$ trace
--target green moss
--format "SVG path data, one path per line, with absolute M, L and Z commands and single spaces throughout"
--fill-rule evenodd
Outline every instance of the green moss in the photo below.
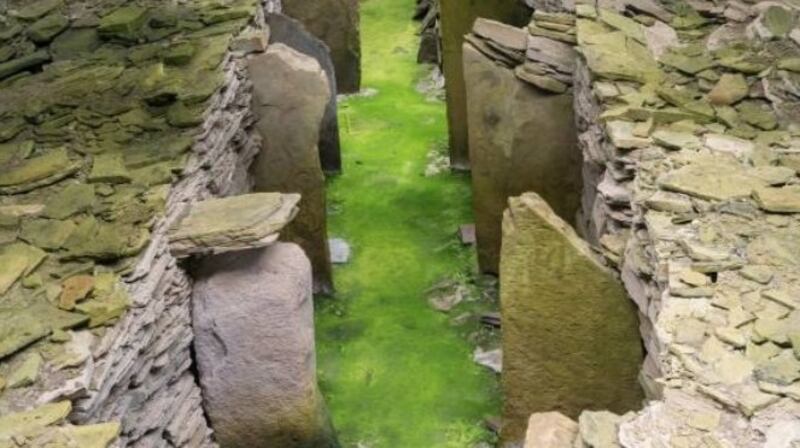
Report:
M 339 106 L 345 173 L 329 184 L 330 235 L 346 238 L 354 248 L 353 261 L 336 270 L 337 296 L 333 299 L 318 299 L 317 330 L 320 381 L 343 447 L 355 447 L 359 441 L 370 447 L 468 447 L 491 436 L 480 426 L 483 416 L 500 413 L 495 376 L 471 361 L 472 348 L 460 333 L 468 329 L 450 326 L 447 315 L 431 310 L 424 290 L 443 277 L 449 277 L 474 267 L 474 257 L 455 240 L 457 225 L 471 221 L 469 179 L 445 174 L 423 178 L 427 151 L 446 138 L 444 103 L 428 101 L 413 89 L 421 70 L 415 63 L 416 45 L 415 24 L 409 20 L 414 3 L 403 0 L 369 0 L 361 3 L 364 85 L 379 90 L 375 97 L 353 97 Z

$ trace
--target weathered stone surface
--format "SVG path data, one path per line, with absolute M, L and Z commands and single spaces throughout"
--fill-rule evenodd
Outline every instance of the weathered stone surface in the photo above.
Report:
M 322 169 L 327 173 L 340 173 L 342 167 L 336 97 L 337 88 L 335 71 L 328 46 L 305 30 L 300 22 L 281 14 L 267 14 L 266 18 L 270 28 L 270 43 L 282 43 L 317 60 L 325 73 L 332 93 L 331 97 L 327 104 L 320 129 L 319 150 Z
M 0 175 L 0 194 L 14 194 L 26 192 L 42 186 L 49 185 L 73 174 L 80 168 L 81 163 L 71 159 L 65 149 L 57 149 L 35 158 L 27 159 L 7 167 Z
M 440 0 L 440 18 L 441 22 L 443 70 L 446 81 L 445 87 L 446 93 L 451 167 L 458 169 L 470 169 L 466 90 L 464 78 L 462 52 L 463 36 L 469 32 L 476 18 L 481 17 L 498 21 L 515 26 L 520 26 L 526 24 L 530 16 L 529 12 L 523 4 L 515 0 L 477 0 L 466 4 L 459 0 Z
M 317 147 L 320 125 L 330 93 L 324 73 L 316 61 L 282 44 L 273 44 L 264 54 L 256 56 L 249 61 L 248 69 L 254 85 L 253 108 L 258 118 L 256 127 L 263 139 L 262 148 L 252 168 L 256 191 L 276 191 L 301 194 L 300 211 L 290 226 L 286 227 L 282 235 L 282 240 L 296 242 L 304 249 L 311 260 L 314 271 L 315 292 L 332 292 L 332 271 L 327 241 L 325 181 L 320 165 Z
M 530 413 L 555 410 L 576 418 L 583 409 L 611 409 L 618 413 L 638 408 L 642 399 L 637 379 L 643 356 L 635 312 L 621 284 L 596 258 L 587 244 L 578 237 L 569 225 L 557 216 L 542 198 L 532 192 L 511 199 L 503 221 L 503 245 L 500 274 L 501 308 L 503 319 L 503 335 L 504 369 L 502 381 L 505 396 L 503 438 L 506 443 L 521 440 Z
M 298 20 L 312 34 L 323 41 L 329 47 L 336 75 L 336 88 L 335 93 L 353 93 L 358 92 L 361 86 L 361 61 L 359 2 L 355 0 L 282 0 L 283 13 Z
M 715 105 L 731 105 L 741 100 L 746 97 L 749 91 L 749 87 L 744 76 L 740 74 L 723 74 L 718 82 L 708 95 L 709 101 Z
M 177 223 L 170 231 L 170 252 L 178 259 L 192 255 L 213 254 L 266 246 L 276 241 L 280 232 L 298 213 L 297 205 L 301 199 L 299 194 L 264 193 L 255 193 L 224 198 L 211 199 L 193 204 L 184 218 Z
M 572 447 L 578 433 L 578 426 L 576 422 L 565 416 L 557 412 L 542 412 L 532 414 L 529 419 L 526 434 L 524 448 L 568 448 Z
M 497 65 L 466 43 L 464 49 L 464 73 L 466 78 L 470 144 L 470 158 L 472 164 L 473 201 L 480 268 L 486 272 L 497 272 L 499 264 L 502 213 L 506 207 L 508 198 L 529 191 L 535 191 L 552 203 L 561 217 L 571 223 L 580 205 L 581 178 L 580 173 L 581 160 L 575 137 L 571 95 L 554 95 L 540 90 L 518 79 L 513 71 Z
M 336 445 L 316 381 L 311 267 L 301 248 L 291 243 L 279 243 L 265 248 L 203 258 L 196 273 L 196 282 L 193 294 L 193 323 L 196 337 L 194 342 L 205 406 L 220 445 L 231 448 L 260 446 L 301 447 L 332 447 Z

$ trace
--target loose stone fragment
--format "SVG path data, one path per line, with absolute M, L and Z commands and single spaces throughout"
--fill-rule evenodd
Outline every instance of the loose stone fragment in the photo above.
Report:
M 279 232 L 296 216 L 300 194 L 256 193 L 219 199 L 211 199 L 194 204 L 183 219 L 170 230 L 170 250 L 173 255 L 180 258 L 195 254 L 210 254 L 266 246 L 276 241 Z
M 28 55 L 16 58 L 4 63 L 0 64 L 0 80 L 4 79 L 29 69 L 32 69 L 38 67 L 51 60 L 50 54 L 45 50 L 40 50 Z
M 718 82 L 708 95 L 708 98 L 711 103 L 717 105 L 731 105 L 745 98 L 749 92 L 749 87 L 744 76 L 740 74 L 723 74 Z
M 506 441 L 520 440 L 530 412 L 558 409 L 569 415 L 578 415 L 585 408 L 606 408 L 621 412 L 637 408 L 641 399 L 637 378 L 643 355 L 638 339 L 638 325 L 634 310 L 622 287 L 609 271 L 599 263 L 585 242 L 580 239 L 568 225 L 556 216 L 545 202 L 532 192 L 510 199 L 503 223 L 504 232 L 501 262 L 501 308 L 503 319 L 504 374 L 502 380 L 505 396 L 504 415 L 507 422 L 503 428 L 502 438 Z
M 106 261 L 116 260 L 120 258 L 135 255 L 141 251 L 148 242 L 149 233 L 147 229 L 127 224 L 110 223 L 99 221 L 93 217 L 89 217 L 82 220 L 64 244 L 67 252 L 64 256 L 65 260 L 88 258 Z
M 564 448 L 572 446 L 578 434 L 578 424 L 564 415 L 556 412 L 533 413 L 529 418 L 525 441 L 524 448 Z
M 95 190 L 93 185 L 81 184 L 70 184 L 46 202 L 42 215 L 49 218 L 58 219 L 64 219 L 90 209 L 95 199 Z
M 87 181 L 94 183 L 108 183 L 113 184 L 126 183 L 131 181 L 130 175 L 125 165 L 122 153 L 106 153 L 95 156 L 92 168 Z
M 46 253 L 40 249 L 23 243 L 18 243 L 5 246 L 0 249 L 0 264 L 3 268 L 0 272 L 0 295 L 5 294 L 17 279 L 32 272 L 46 257 Z
M 766 211 L 776 213 L 800 213 L 800 186 L 795 185 L 778 188 L 759 188 L 754 190 L 754 196 L 760 207 Z
M 31 386 L 36 382 L 43 361 L 41 357 L 38 353 L 32 353 L 27 355 L 23 361 L 8 377 L 8 388 L 18 388 Z
M 68 416 L 72 408 L 70 401 L 62 401 L 56 403 L 46 404 L 32 410 L 16 413 L 12 413 L 0 416 L 0 440 L 7 440 L 13 436 L 31 433 L 35 430 L 60 422 Z
M 472 29 L 473 33 L 484 38 L 491 40 L 509 49 L 519 51 L 526 51 L 528 44 L 528 35 L 524 30 L 492 20 L 481 18 L 477 18 Z
M 582 446 L 610 448 L 614 448 L 619 447 L 617 436 L 617 426 L 621 421 L 621 417 L 613 413 L 606 411 L 583 411 L 578 419 L 579 431 L 579 438 L 582 442 Z
M 26 192 L 42 186 L 49 185 L 73 174 L 80 168 L 81 163 L 70 159 L 64 148 L 51 151 L 41 156 L 22 161 L 0 172 L 0 194 L 13 194 Z
M 705 199 L 716 200 L 726 200 L 736 198 L 749 197 L 756 188 L 765 186 L 765 182 L 747 173 L 743 166 L 733 161 L 721 158 L 698 158 L 693 163 L 663 175 L 657 180 L 661 187 L 665 189 L 687 194 Z
M 65 243 L 77 226 L 70 220 L 31 219 L 23 221 L 19 236 L 22 240 L 40 248 L 51 250 L 55 250 L 63 247 Z
M 34 42 L 38 44 L 45 44 L 49 42 L 57 35 L 66 29 L 69 25 L 69 19 L 65 16 L 59 13 L 53 13 L 37 21 L 28 28 L 28 37 Z
M 148 13 L 148 9 L 138 6 L 126 6 L 118 9 L 106 16 L 102 18 L 98 30 L 101 36 L 108 38 L 114 38 L 126 41 L 135 41 L 139 30 L 146 22 Z
M 89 275 L 80 275 L 71 277 L 63 282 L 61 295 L 59 299 L 59 307 L 66 310 L 72 310 L 79 301 L 87 297 L 87 296 L 94 286 L 94 277 Z

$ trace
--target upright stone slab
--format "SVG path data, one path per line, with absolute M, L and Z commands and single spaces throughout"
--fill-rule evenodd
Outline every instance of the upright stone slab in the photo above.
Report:
M 477 17 L 489 18 L 517 26 L 526 25 L 531 13 L 520 0 L 440 0 L 440 18 L 441 22 L 443 71 L 446 81 L 446 94 L 451 165 L 457 169 L 469 169 L 470 164 L 469 159 L 465 86 L 463 73 L 462 52 L 463 36 L 468 33 Z
M 599 263 L 587 244 L 535 193 L 527 193 L 510 199 L 503 221 L 503 244 L 500 279 L 503 362 L 502 384 L 505 400 L 504 405 L 502 439 L 504 443 L 516 443 L 523 439 L 529 415 L 536 412 L 557 411 L 575 419 L 583 409 L 607 409 L 620 414 L 641 407 L 642 393 L 636 379 L 644 357 L 635 310 L 620 282 Z
M 498 273 L 501 242 L 501 220 L 508 198 L 529 191 L 535 191 L 553 205 L 557 214 L 567 222 L 573 222 L 580 206 L 581 188 L 581 154 L 577 145 L 573 111 L 573 96 L 569 94 L 555 94 L 538 89 L 516 77 L 513 70 L 498 65 L 469 44 L 465 44 L 463 52 L 467 96 L 470 154 L 472 165 L 473 198 L 479 265 L 483 272 Z
M 193 314 L 194 344 L 205 409 L 220 446 L 227 448 L 275 447 L 288 448 L 320 448 L 337 446 L 316 380 L 311 266 L 300 247 L 290 243 L 277 243 L 270 247 L 211 256 L 201 260 L 196 271 L 193 295 Z
M 270 29 L 270 43 L 282 43 L 298 51 L 314 58 L 319 63 L 326 75 L 332 94 L 327 104 L 320 129 L 319 150 L 322 169 L 327 173 L 341 173 L 340 143 L 336 96 L 337 88 L 335 71 L 329 48 L 326 44 L 309 33 L 300 22 L 282 14 L 276 14 L 270 13 L 265 16 Z
M 338 93 L 354 93 L 359 91 L 361 82 L 361 67 L 359 0 L 282 0 L 282 7 L 283 13 L 300 21 L 310 33 L 322 40 L 329 47 L 335 69 L 338 89 Z
M 249 60 L 248 68 L 254 87 L 253 108 L 258 119 L 256 127 L 263 140 L 261 150 L 252 167 L 256 191 L 275 191 L 301 194 L 300 211 L 292 223 L 283 230 L 281 240 L 295 242 L 301 246 L 309 257 L 313 267 L 315 292 L 328 293 L 332 291 L 332 272 L 327 241 L 325 183 L 324 175 L 321 169 L 317 146 L 322 118 L 330 97 L 330 90 L 323 70 L 313 58 L 300 53 L 283 44 L 274 44 L 264 53 Z

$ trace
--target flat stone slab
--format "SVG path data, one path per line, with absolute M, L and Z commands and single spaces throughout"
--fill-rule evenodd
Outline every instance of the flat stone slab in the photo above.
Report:
M 173 256 L 180 258 L 201 254 L 212 254 L 268 246 L 277 240 L 280 230 L 294 218 L 298 211 L 297 205 L 300 200 L 300 194 L 265 193 L 255 193 L 225 198 L 202 201 L 193 205 L 186 216 L 169 231 L 169 247 Z

